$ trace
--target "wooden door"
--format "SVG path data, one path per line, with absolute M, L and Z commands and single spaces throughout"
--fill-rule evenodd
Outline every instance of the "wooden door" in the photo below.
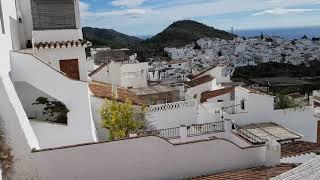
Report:
M 79 80 L 80 80 L 79 69 L 78 59 L 71 59 L 69 60 L 60 60 L 60 70 L 65 73 L 66 73 L 67 76 L 72 79 Z

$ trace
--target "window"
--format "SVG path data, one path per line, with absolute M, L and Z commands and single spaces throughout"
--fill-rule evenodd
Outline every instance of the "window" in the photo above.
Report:
M 218 100 L 218 102 L 224 102 L 224 100 Z
M 2 34 L 5 34 L 4 19 L 3 17 L 2 6 L 1 0 L 0 1 L 0 22 Z
M 241 100 L 241 104 L 240 102 L 241 108 L 243 110 L 245 110 L 245 100 Z

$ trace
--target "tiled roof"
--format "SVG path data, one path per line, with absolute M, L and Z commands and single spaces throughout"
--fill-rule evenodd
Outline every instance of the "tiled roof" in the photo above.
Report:
M 320 178 L 320 158 L 319 156 L 293 169 L 274 178 L 271 180 L 319 180 Z
M 50 42 L 46 42 L 34 43 L 34 48 L 39 49 L 45 49 L 62 48 L 79 47 L 86 47 L 91 46 L 91 44 L 90 42 L 85 40 L 80 39 L 76 41 L 75 40 L 71 41 L 62 41 Z
M 209 99 L 223 95 L 229 93 L 233 92 L 236 89 L 233 87 L 228 87 L 226 88 L 221 89 L 217 90 L 204 92 L 201 94 L 201 103 L 205 102 Z
M 209 71 L 215 68 L 217 66 L 213 66 L 209 68 L 196 75 L 189 75 L 188 78 L 190 79 L 194 79 L 199 77 L 203 75 Z
M 200 77 L 198 78 L 190 80 L 192 81 L 185 82 L 185 84 L 191 87 L 195 87 L 202 84 L 212 81 L 214 79 L 211 75 L 207 75 L 205 76 Z
M 229 171 L 227 172 L 210 175 L 201 176 L 190 179 L 199 180 L 266 180 L 284 173 L 296 167 L 294 166 L 296 165 L 288 164 L 282 164 L 275 167 L 263 167 L 265 166 L 250 168 L 242 170 Z
M 288 157 L 293 156 L 300 155 L 313 152 L 319 150 L 320 150 L 320 145 L 315 143 L 306 142 L 300 141 L 292 143 L 290 143 L 281 145 L 281 151 L 282 157 Z

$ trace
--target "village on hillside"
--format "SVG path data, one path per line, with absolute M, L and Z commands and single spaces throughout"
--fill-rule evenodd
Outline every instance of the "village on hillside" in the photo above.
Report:
M 232 77 L 236 68 L 246 66 L 255 66 L 269 62 L 287 63 L 294 65 L 308 64 L 320 60 L 320 40 L 304 38 L 291 41 L 265 35 L 253 38 L 244 38 L 236 37 L 232 40 L 204 38 L 183 47 L 168 47 L 163 50 L 169 54 L 170 61 L 159 61 L 152 59 L 147 62 L 138 62 L 138 53 L 130 53 L 130 48 L 112 49 L 108 47 L 94 47 L 91 42 L 83 38 L 80 22 L 79 0 L 41 0 L 5 1 L 1 0 L 0 5 L 0 40 L 1 44 L 0 83 L 0 180 L 19 180 L 23 179 L 48 180 L 91 179 L 95 180 L 192 179 L 269 179 L 277 180 L 310 179 L 319 179 L 320 175 L 320 89 L 315 89 L 314 83 L 308 80 L 289 77 L 266 77 L 249 79 L 245 82 L 233 82 Z

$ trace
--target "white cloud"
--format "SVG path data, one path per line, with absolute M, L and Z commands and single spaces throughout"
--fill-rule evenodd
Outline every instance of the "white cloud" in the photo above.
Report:
M 253 14 L 254 16 L 265 15 L 284 15 L 294 13 L 294 14 L 297 13 L 302 13 L 315 11 L 319 11 L 320 9 L 293 9 L 277 8 L 273 8 L 275 9 L 270 9 L 264 10 L 260 12 Z
M 308 5 L 312 5 L 320 0 L 243 0 L 239 1 L 231 0 L 220 0 L 216 1 L 208 0 L 164 0 L 160 3 L 146 6 L 146 5 L 139 3 L 130 7 L 123 5 L 120 10 L 98 11 L 88 10 L 88 7 L 82 14 L 82 23 L 88 26 L 111 28 L 129 34 L 141 33 L 139 34 L 152 34 L 160 31 L 175 20 L 184 19 L 205 19 L 204 17 L 217 15 L 221 17 L 225 14 L 235 14 L 225 17 L 233 20 L 228 23 L 223 21 L 217 22 L 213 20 L 205 22 L 208 24 L 214 26 L 244 26 L 243 22 L 239 18 L 251 17 L 252 22 L 261 22 L 259 21 L 254 21 L 269 16 L 257 16 L 259 13 L 270 14 L 270 9 L 272 14 L 277 14 L 300 13 L 308 11 L 315 11 L 315 9 L 310 10 L 300 9 L 291 9 L 288 7 L 296 7 Z M 256 16 L 251 15 L 253 12 L 258 12 Z M 237 12 L 244 15 L 237 16 Z M 296 23 L 297 27 L 301 22 L 300 21 Z M 286 24 L 284 20 L 282 25 L 285 26 Z M 281 16 L 285 17 L 289 20 L 289 16 Z M 290 25 L 295 24 L 292 21 Z M 113 0 L 117 2 L 121 0 Z M 311 24 L 309 20 L 307 24 Z M 283 6 L 283 9 L 278 8 Z M 320 12 L 319 16 L 315 15 L 314 16 L 320 17 Z M 132 0 L 125 0 L 128 2 Z M 289 12 L 285 10 L 290 9 Z
M 114 6 L 118 6 L 129 7 L 129 8 L 133 7 L 137 7 L 143 4 L 146 0 L 115 0 L 110 3 Z

